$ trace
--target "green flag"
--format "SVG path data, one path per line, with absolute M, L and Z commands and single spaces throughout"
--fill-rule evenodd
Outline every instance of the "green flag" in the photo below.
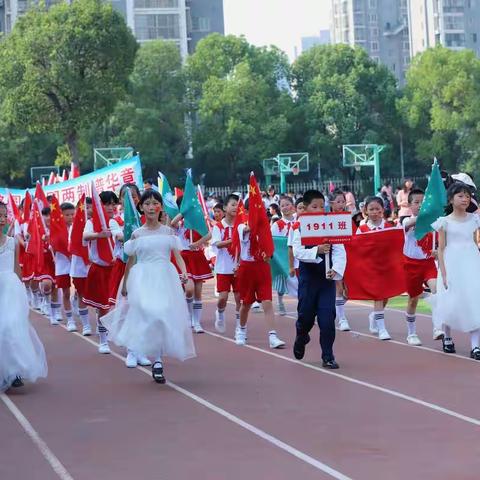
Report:
M 184 218 L 184 224 L 187 229 L 195 230 L 202 236 L 206 235 L 209 231 L 204 217 L 204 214 L 197 196 L 197 190 L 193 183 L 190 169 L 187 173 L 183 199 L 180 208 L 180 212 Z
M 289 277 L 289 258 L 287 241 L 287 237 L 277 236 L 273 236 L 274 246 L 274 253 L 271 262 L 272 279 L 273 278 L 280 275 L 280 276 Z
M 170 186 L 166 177 L 166 176 L 159 172 L 159 189 L 163 199 L 164 205 L 164 209 L 168 216 L 172 219 L 180 213 Z
M 415 230 L 415 238 L 419 240 L 434 229 L 431 226 L 438 218 L 444 215 L 444 210 L 446 203 L 446 192 L 437 161 L 435 158 L 432 170 L 426 190 L 425 195 L 417 220 Z
M 124 212 L 124 225 L 123 229 L 124 237 L 124 242 L 128 241 L 131 237 L 134 230 L 135 230 L 141 226 L 141 222 L 139 214 L 135 207 L 131 193 L 130 188 L 127 188 L 124 197 L 124 206 L 123 204 Z M 128 261 L 128 257 L 124 252 L 123 257 L 124 262 Z

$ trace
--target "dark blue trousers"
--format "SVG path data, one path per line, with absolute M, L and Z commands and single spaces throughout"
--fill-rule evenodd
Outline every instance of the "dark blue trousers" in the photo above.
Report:
M 298 318 L 296 324 L 296 330 L 297 336 L 307 339 L 310 331 L 313 328 L 316 317 L 320 330 L 320 344 L 322 352 L 322 360 L 327 361 L 334 359 L 333 350 L 333 345 L 335 338 L 335 323 L 336 313 L 335 306 L 336 290 L 335 281 L 325 279 L 325 263 L 324 261 L 319 264 L 315 264 L 300 262 L 299 284 L 298 295 Z

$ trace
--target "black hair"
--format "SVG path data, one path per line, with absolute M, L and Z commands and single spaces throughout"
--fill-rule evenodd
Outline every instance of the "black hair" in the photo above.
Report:
M 53 194 L 49 194 L 51 195 L 47 195 L 46 198 L 47 202 L 50 203 L 51 203 L 52 200 L 54 196 Z
M 223 203 L 218 203 L 214 205 L 213 210 L 218 209 L 223 210 L 224 206 Z
M 43 214 L 41 215 L 47 216 L 51 214 L 51 208 L 49 207 L 44 207 L 41 212 Z
M 249 210 L 249 198 L 247 198 L 244 203 L 244 206 L 245 210 Z
M 328 198 L 330 202 L 335 201 L 336 197 L 341 195 L 342 196 L 346 199 L 344 191 L 340 189 L 336 189 L 328 195 Z
M 178 208 L 180 209 L 183 198 L 183 196 L 180 196 L 176 198 L 176 203 Z
M 297 198 L 294 205 L 295 205 L 295 208 L 297 208 L 299 204 L 304 202 L 304 201 L 303 197 L 298 197 L 300 198 Z
M 409 192 L 408 199 L 408 203 L 412 203 L 414 194 L 415 195 L 424 195 L 425 193 L 422 189 L 418 188 L 411 188 L 413 189 Z
M 318 190 L 312 189 L 306 191 L 303 196 L 303 201 L 306 206 L 308 205 L 314 200 L 318 199 L 325 200 L 323 193 Z
M 269 206 L 269 208 L 273 208 L 275 212 L 275 215 L 278 215 L 280 218 L 282 215 L 278 204 L 274 203 L 271 203 Z
M 88 205 L 92 205 L 93 203 L 92 198 L 87 196 L 86 198 L 85 196 L 85 204 Z
M 341 188 L 342 191 L 346 193 L 346 192 L 350 192 L 351 190 L 349 186 L 347 185 L 343 185 Z
M 468 194 L 471 199 L 472 195 L 472 191 L 470 187 L 463 183 L 455 182 L 448 188 L 447 193 L 447 204 L 445 208 L 445 214 L 448 215 L 453 212 L 453 206 L 451 202 L 456 194 L 463 193 Z
M 144 192 L 141 196 L 138 204 L 138 208 L 140 209 L 143 204 L 148 200 L 153 198 L 154 199 L 158 201 L 162 206 L 163 208 L 163 199 L 160 193 L 155 190 L 151 189 L 149 189 L 144 191 Z M 162 210 L 159 214 L 158 220 L 161 221 L 163 213 L 163 211 Z
M 7 205 L 1 201 L 0 202 L 0 207 L 2 207 L 8 210 L 7 207 Z
M 74 205 L 68 202 L 65 202 L 60 205 L 60 208 L 62 212 L 68 210 L 73 210 L 75 209 Z
M 139 199 L 141 195 L 141 194 L 139 189 L 137 185 L 133 183 L 124 183 L 120 189 L 119 194 L 120 199 L 124 194 L 124 193 L 127 188 L 135 190 L 135 191 Z
M 145 184 L 147 184 L 154 185 L 154 181 L 153 178 L 150 177 L 146 179 L 142 182 Z
M 237 202 L 240 200 L 239 196 L 235 194 L 229 194 L 226 198 L 224 203 L 226 206 L 229 202 L 229 201 L 233 200 Z
M 103 205 L 106 205 L 113 204 L 117 205 L 119 202 L 117 195 L 112 191 L 104 191 L 99 194 L 99 196 L 101 201 Z
M 412 182 L 412 188 L 413 190 L 414 183 L 412 179 L 407 177 L 407 178 L 404 179 L 402 188 L 404 192 L 408 191 L 406 189 L 406 183 L 408 182 Z
M 382 209 L 385 209 L 384 203 L 382 198 L 375 196 L 370 196 L 365 199 L 365 209 L 367 209 L 369 204 L 375 202 L 376 202 L 380 205 Z

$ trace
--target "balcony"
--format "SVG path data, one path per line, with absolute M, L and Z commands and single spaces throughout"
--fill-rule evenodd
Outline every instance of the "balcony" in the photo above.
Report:
M 403 23 L 395 24 L 397 25 L 393 26 L 388 22 L 387 22 L 384 27 L 383 36 L 388 37 L 392 37 L 397 35 L 403 32 L 407 27 L 407 25 Z

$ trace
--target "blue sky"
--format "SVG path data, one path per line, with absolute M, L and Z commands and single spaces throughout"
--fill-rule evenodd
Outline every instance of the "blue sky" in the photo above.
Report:
M 300 45 L 300 37 L 317 35 L 319 30 L 329 28 L 329 22 L 330 0 L 224 0 L 226 34 L 244 35 L 252 43 L 259 46 L 273 44 L 282 49 L 293 59 L 294 47 Z

